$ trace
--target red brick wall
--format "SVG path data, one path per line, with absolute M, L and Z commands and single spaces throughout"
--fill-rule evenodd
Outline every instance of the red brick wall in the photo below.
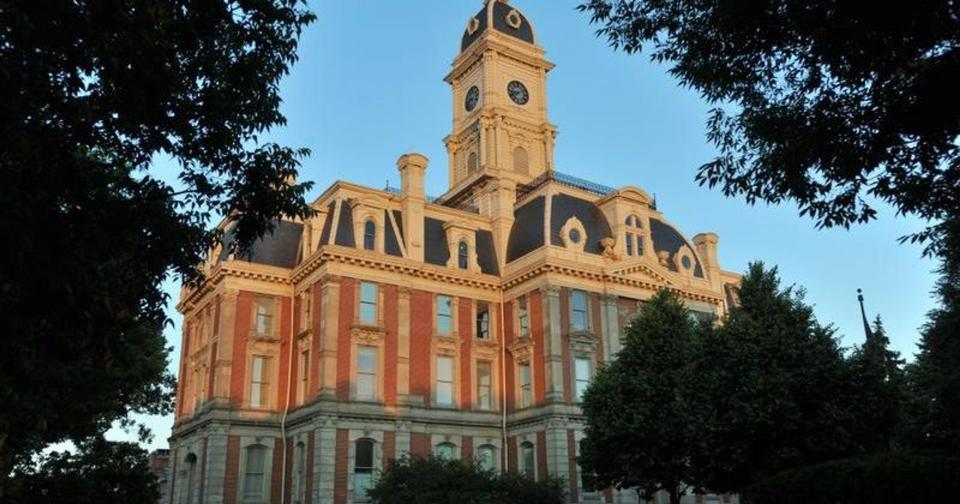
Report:
M 429 434 L 419 433 L 411 433 L 411 442 L 410 446 L 411 454 L 416 457 L 426 457 L 430 455 L 432 450 L 431 449 Z
M 274 469 L 272 475 L 273 483 L 272 494 L 273 502 L 280 502 L 281 484 L 281 477 L 285 490 L 285 500 L 289 502 L 292 489 L 293 457 L 293 440 L 288 438 L 285 442 L 286 452 L 285 460 L 285 466 L 280 465 L 284 459 L 283 452 L 282 440 L 277 438 L 276 448 L 274 452 Z M 281 475 L 281 471 L 285 472 Z
M 337 429 L 334 480 L 334 504 L 345 504 L 347 500 L 348 484 L 348 455 L 349 433 L 348 429 Z
M 529 323 L 533 341 L 533 349 L 532 366 L 534 386 L 534 403 L 539 404 L 543 403 L 545 399 L 545 369 L 544 346 L 544 335 L 542 301 L 542 297 L 539 291 L 534 291 L 529 296 Z
M 432 328 L 434 299 L 431 293 L 412 289 L 410 307 L 410 362 L 409 366 L 410 378 L 410 394 L 422 396 L 426 404 L 432 403 L 432 399 L 430 382 L 431 378 L 431 352 Z
M 350 332 L 354 317 L 354 303 L 356 284 L 354 279 L 343 277 L 340 285 L 337 346 L 337 385 L 336 394 L 338 399 L 345 400 L 349 399 L 350 391 L 350 365 L 352 357 L 351 340 Z
M 603 362 L 604 348 L 604 339 L 602 336 L 604 330 L 605 322 L 603 319 L 602 314 L 601 297 L 599 293 L 591 293 L 590 295 L 593 326 L 593 333 L 596 337 L 598 343 L 596 350 L 596 362 Z
M 471 464 L 474 459 L 474 453 L 473 440 L 472 436 L 462 436 L 461 459 L 464 463 Z
M 393 431 L 385 431 L 383 434 L 383 455 L 384 459 L 383 470 L 388 467 L 387 461 L 394 460 L 396 459 L 396 433 Z
M 509 472 L 517 472 L 518 469 L 517 464 L 518 449 L 517 444 L 517 440 L 515 436 L 507 437 L 506 462 L 506 466 Z
M 243 400 L 245 389 L 245 375 L 247 336 L 251 326 L 251 313 L 254 294 L 242 290 L 237 296 L 232 363 L 231 370 L 230 402 L 232 407 L 238 408 L 243 406 Z
M 273 468 L 271 476 L 271 486 L 270 490 L 271 498 L 271 502 L 280 502 L 281 482 L 284 475 L 282 473 L 283 451 L 282 440 L 279 438 L 275 438 L 275 447 L 273 451 Z M 291 451 L 288 443 L 287 448 L 287 455 Z
M 204 400 L 208 399 L 214 395 L 214 390 L 215 378 L 217 370 L 217 361 L 219 337 L 220 331 L 219 332 L 222 297 L 217 296 L 213 304 L 213 326 L 211 329 L 211 336 L 218 338 L 212 342 L 209 357 L 209 371 L 208 384 L 207 388 L 208 392 Z
M 291 322 L 292 304 L 290 298 L 285 297 L 280 299 L 280 309 L 278 314 L 281 318 L 280 325 L 281 350 L 278 356 L 279 363 L 278 364 L 276 406 L 276 410 L 283 410 L 287 403 L 290 389 L 289 385 L 290 361 L 290 352 L 292 340 L 292 329 Z
M 236 504 L 238 487 L 239 471 L 239 449 L 240 439 L 236 436 L 229 436 L 228 439 L 226 453 L 226 463 L 224 487 L 224 504 Z
M 537 432 L 537 440 L 536 444 L 537 454 L 537 468 L 538 478 L 541 482 L 546 479 L 548 474 L 547 467 L 547 461 L 546 438 L 545 431 Z
M 458 330 L 460 338 L 460 384 L 459 403 L 461 408 L 467 410 L 472 408 L 473 401 L 471 367 L 471 347 L 473 339 L 473 318 L 472 314 L 473 300 L 461 297 L 459 300 L 459 311 Z
M 380 285 L 384 293 L 384 321 L 386 332 L 384 353 L 385 357 L 384 370 L 385 374 L 384 381 L 384 399 L 387 405 L 397 405 L 397 373 L 398 351 L 398 329 L 399 325 L 398 314 L 398 290 L 396 285 Z
M 578 483 L 576 463 L 576 449 L 575 432 L 571 429 L 567 429 L 568 469 L 568 477 L 570 497 L 569 502 L 578 502 Z

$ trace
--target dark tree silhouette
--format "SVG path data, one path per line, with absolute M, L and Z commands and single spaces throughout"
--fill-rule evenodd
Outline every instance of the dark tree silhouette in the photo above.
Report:
M 207 231 L 209 217 L 219 214 L 232 219 L 241 247 L 270 230 L 277 215 L 305 216 L 311 213 L 302 196 L 310 185 L 291 183 L 306 151 L 258 141 L 262 134 L 286 121 L 279 111 L 278 83 L 295 60 L 300 31 L 313 19 L 301 0 L 238 1 L 234 0 L 49 0 L 0 3 L 0 231 L 8 243 L 0 251 L 0 457 L 0 496 L 9 470 L 49 443 L 95 435 L 132 412 L 161 414 L 171 410 L 173 377 L 166 371 L 168 355 L 162 334 L 166 298 L 160 283 L 171 273 L 194 279 L 205 251 L 218 241 L 218 232 Z M 150 173 L 153 160 L 170 159 L 180 167 L 176 189 Z
M 908 237 L 928 243 L 927 253 L 937 252 L 944 234 L 943 219 L 960 215 L 960 101 L 955 90 L 960 71 L 960 3 L 953 0 L 924 1 L 923 8 L 907 9 L 896 3 L 863 4 L 820 0 L 747 2 L 724 2 L 636 0 L 586 0 L 580 5 L 613 47 L 632 54 L 647 48 L 653 60 L 668 65 L 670 73 L 716 106 L 707 122 L 708 138 L 719 148 L 719 157 L 699 167 L 698 182 L 721 188 L 727 196 L 742 195 L 749 203 L 795 201 L 803 214 L 813 217 L 820 226 L 846 226 L 876 218 L 875 200 L 889 202 L 899 213 L 916 215 L 935 224 Z

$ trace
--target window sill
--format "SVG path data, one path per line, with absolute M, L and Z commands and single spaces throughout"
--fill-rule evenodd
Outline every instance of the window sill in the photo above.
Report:
M 256 341 L 277 342 L 281 339 L 279 334 L 271 333 L 259 333 L 255 331 L 251 331 L 248 335 L 248 339 Z

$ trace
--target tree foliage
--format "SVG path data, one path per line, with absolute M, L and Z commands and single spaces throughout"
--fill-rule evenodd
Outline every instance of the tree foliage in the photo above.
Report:
M 586 417 L 585 438 L 582 443 L 579 461 L 584 472 L 591 475 L 597 487 L 635 488 L 648 497 L 661 490 L 670 493 L 672 503 L 676 504 L 686 484 L 696 483 L 696 473 L 690 465 L 705 427 L 700 421 L 702 384 L 697 369 L 706 328 L 696 323 L 673 291 L 662 290 L 644 304 L 635 320 L 627 327 L 624 345 L 616 359 L 600 369 L 585 393 L 581 406 Z
M 111 442 L 96 438 L 79 443 L 77 453 L 63 452 L 53 452 L 42 456 L 36 465 L 19 469 L 14 476 L 11 490 L 4 500 L 10 504 L 44 504 L 48 503 L 107 504 L 154 503 L 160 499 L 159 485 L 148 464 L 147 452 L 133 443 Z
M 882 454 L 833 461 L 789 470 L 750 486 L 743 494 L 743 501 L 748 504 L 899 504 L 907 502 L 940 502 L 947 496 L 960 493 L 960 459 L 927 454 L 886 452 Z
M 743 277 L 739 291 L 740 305 L 731 309 L 725 322 L 708 344 L 702 372 L 707 387 L 709 418 L 697 467 L 704 471 L 703 482 L 715 491 L 738 491 L 753 482 L 788 468 L 820 462 L 856 453 L 849 429 L 853 419 L 846 406 L 850 393 L 847 370 L 832 328 L 823 326 L 815 319 L 812 307 L 804 302 L 803 293 L 791 287 L 783 287 L 776 268 L 765 269 L 762 263 L 753 263 Z
M 672 75 L 716 105 L 707 123 L 708 137 L 719 149 L 719 157 L 699 167 L 698 182 L 721 187 L 727 196 L 742 195 L 748 202 L 792 200 L 821 226 L 847 226 L 876 218 L 873 199 L 889 202 L 899 212 L 938 222 L 960 214 L 960 104 L 954 85 L 960 75 L 960 3 L 953 0 L 925 2 L 922 9 L 906 9 L 898 3 L 882 3 L 866 8 L 857 2 L 811 1 L 724 2 L 635 0 L 586 0 L 580 5 L 613 47 L 632 54 L 648 47 L 652 60 L 667 64 Z M 934 237 L 930 251 L 936 251 L 945 228 L 939 224 L 911 236 L 916 241 Z
M 391 462 L 370 493 L 371 499 L 379 504 L 563 504 L 565 500 L 564 483 L 559 479 L 551 478 L 541 481 L 534 481 L 524 475 L 514 473 L 500 474 L 482 469 L 474 464 L 467 464 L 457 460 L 446 460 L 434 457 L 426 458 L 406 458 Z
M 955 220 L 947 223 L 946 243 L 939 271 L 941 275 L 935 291 L 941 305 L 929 313 L 921 334 L 920 351 L 908 369 L 910 399 L 907 403 L 908 412 L 905 430 L 908 444 L 916 448 L 941 450 L 960 455 L 960 220 Z
M 310 184 L 289 183 L 307 151 L 259 141 L 262 134 L 285 121 L 279 110 L 278 82 L 295 60 L 298 34 L 313 18 L 300 0 L 239 1 L 235 0 L 52 0 L 3 2 L 0 11 L 0 229 L 10 242 L 0 255 L 0 415 L 0 493 L 10 466 L 23 462 L 48 443 L 89 437 L 132 412 L 161 414 L 171 410 L 173 377 L 166 371 L 168 354 L 162 335 L 166 297 L 160 285 L 170 272 L 196 279 L 196 267 L 219 234 L 206 229 L 211 215 L 225 215 L 232 221 L 241 247 L 270 230 L 277 215 L 307 216 L 310 212 L 303 197 Z M 174 188 L 150 172 L 155 159 L 169 159 L 179 167 L 179 181 Z
M 881 320 L 878 315 L 864 343 L 855 349 L 846 361 L 850 374 L 851 397 L 848 403 L 853 421 L 852 434 L 859 451 L 863 453 L 875 453 L 895 449 L 904 417 L 904 405 L 906 398 L 906 379 L 903 367 L 904 362 L 898 352 L 889 349 L 889 340 Z

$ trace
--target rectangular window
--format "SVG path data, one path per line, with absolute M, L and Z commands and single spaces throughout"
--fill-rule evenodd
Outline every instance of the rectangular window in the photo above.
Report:
M 452 301 L 449 296 L 441 295 L 436 295 L 436 329 L 438 334 L 448 335 L 451 334 L 452 320 Z
M 268 384 L 269 358 L 261 356 L 253 356 L 252 363 L 250 401 L 250 406 L 256 408 L 266 407 L 268 399 Z
M 358 347 L 357 362 L 357 373 L 356 396 L 357 400 L 376 400 L 376 381 L 377 359 L 376 348 L 365 346 Z
M 529 478 L 534 479 L 536 475 L 536 458 L 534 446 L 531 442 L 526 442 L 521 445 L 521 472 Z
M 361 282 L 360 287 L 360 299 L 359 316 L 360 322 L 368 324 L 376 324 L 378 312 L 377 308 L 378 288 L 376 284 L 368 282 Z
M 373 477 L 374 467 L 374 444 L 372 440 L 364 438 L 365 439 L 359 439 L 355 442 L 354 465 L 354 502 L 369 502 L 370 498 L 368 492 L 374 485 Z
M 256 328 L 256 333 L 259 335 L 270 335 L 272 332 L 274 311 L 274 305 L 273 300 L 266 298 L 259 298 L 256 302 L 256 316 L 255 320 Z
M 575 331 L 584 331 L 589 328 L 588 317 L 588 299 L 586 291 L 574 290 L 571 293 L 571 329 Z
M 301 351 L 299 372 L 300 376 L 299 398 L 301 404 L 305 402 L 308 396 L 309 370 L 310 358 L 309 350 Z
M 436 370 L 437 374 L 436 385 L 436 404 L 442 406 L 453 406 L 454 400 L 454 363 L 452 357 L 441 356 L 436 359 Z
M 589 358 L 577 357 L 574 361 L 575 388 L 576 398 L 578 402 L 582 401 L 584 392 L 585 392 L 590 382 L 591 372 L 591 363 Z
M 476 334 L 477 338 L 486 340 L 490 338 L 490 311 L 488 303 L 478 303 L 477 306 L 476 329 Z
M 529 334 L 529 322 L 527 306 L 527 298 L 525 295 L 518 298 L 518 321 L 519 337 L 527 337 Z
M 295 459 L 293 492 L 294 504 L 304 504 L 306 500 L 305 495 L 306 463 L 306 446 L 301 442 L 295 446 Z
M 528 363 L 519 364 L 520 390 L 520 407 L 523 408 L 531 406 L 533 402 L 531 369 Z
M 477 390 L 477 408 L 484 410 L 492 410 L 492 366 L 490 361 L 479 361 L 476 368 Z

